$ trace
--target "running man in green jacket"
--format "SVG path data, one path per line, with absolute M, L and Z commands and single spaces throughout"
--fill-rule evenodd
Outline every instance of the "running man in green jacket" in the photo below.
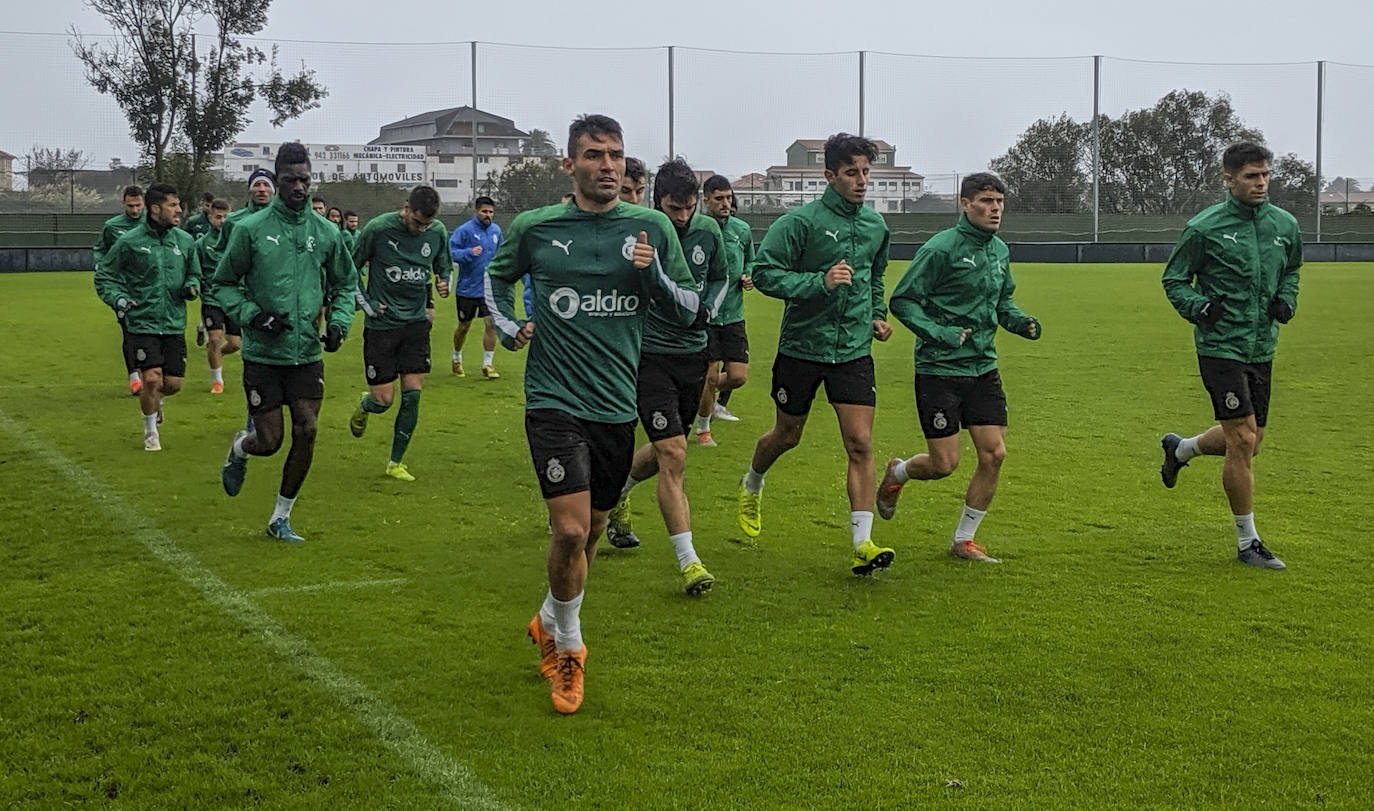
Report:
M 640 545 L 630 526 L 629 494 L 636 484 L 658 475 L 657 498 L 687 595 L 698 596 L 710 590 L 715 580 L 700 559 L 694 547 L 689 505 L 684 488 L 688 431 L 701 396 L 707 372 L 707 323 L 713 313 L 711 302 L 720 303 L 726 281 L 726 254 L 720 230 L 714 219 L 696 213 L 698 198 L 697 176 L 683 160 L 672 160 L 660 165 L 655 175 L 653 193 L 655 209 L 665 214 L 674 227 L 692 277 L 693 290 L 702 298 L 696 322 L 685 328 L 651 300 L 644 329 L 636 392 L 638 416 L 650 441 L 638 449 L 618 502 L 608 516 L 607 540 L 619 549 Z
M 357 274 L 337 228 L 309 209 L 310 157 L 304 146 L 295 142 L 283 144 L 276 155 L 275 178 L 281 190 L 268 206 L 237 221 L 212 281 L 212 293 L 229 318 L 242 327 L 243 384 L 250 417 L 250 428 L 236 433 L 220 475 L 227 495 L 236 496 L 244 483 L 248 456 L 272 456 L 280 447 L 284 438 L 283 405 L 290 410 L 292 443 L 284 465 L 275 508 L 265 534 L 288 543 L 305 540 L 290 527 L 289 516 L 312 461 L 318 415 L 324 393 L 324 373 L 320 349 L 335 353 L 346 336 L 353 316 Z M 330 311 L 326 334 L 316 331 L 315 320 L 326 302 Z
M 487 268 L 487 300 L 503 346 L 513 350 L 531 346 L 525 372 L 525 429 L 552 531 L 548 560 L 549 591 L 527 630 L 541 651 L 540 673 L 550 681 L 552 703 L 559 713 L 574 713 L 582 701 L 586 654 L 580 630 L 580 606 L 595 545 L 629 472 L 634 451 L 637 371 L 645 319 L 652 299 L 663 317 L 684 328 L 695 320 L 701 303 L 673 226 L 663 213 L 621 202 L 617 196 L 626 165 L 620 124 L 603 115 L 586 115 L 572 122 L 563 168 L 572 178 L 575 200 L 520 213 Z M 532 321 L 515 318 L 514 284 L 528 273 L 532 279 L 534 311 Z
M 1007 245 L 997 236 L 1004 208 L 1005 184 L 990 172 L 965 176 L 960 189 L 961 214 L 956 226 L 939 232 L 921 246 L 889 301 L 892 313 L 919 337 L 915 353 L 915 387 L 917 411 L 929 452 L 906 459 L 890 459 L 876 495 L 878 513 L 886 520 L 893 516 L 902 487 L 909 479 L 932 480 L 947 477 L 957 468 L 960 454 L 959 428 L 967 427 L 977 455 L 977 466 L 967 488 L 963 509 L 948 553 L 955 557 L 997 564 L 973 538 L 994 497 L 1006 452 L 1007 406 L 999 372 L 994 340 L 998 327 L 1034 341 L 1042 335 L 1040 323 L 1016 306 Z
M 1286 567 L 1261 541 L 1254 522 L 1252 457 L 1258 453 L 1267 421 L 1274 356 L 1280 324 L 1287 324 L 1296 312 L 1302 249 L 1300 229 L 1294 216 L 1267 201 L 1273 152 L 1254 143 L 1237 143 L 1223 153 L 1223 178 L 1229 192 L 1225 201 L 1203 210 L 1188 222 L 1166 266 L 1162 281 L 1168 299 L 1183 318 L 1194 325 L 1194 339 L 1202 381 L 1211 399 L 1217 425 L 1189 439 L 1170 432 L 1161 439 L 1164 457 L 1160 471 L 1164 486 L 1173 488 L 1180 469 L 1197 455 L 1223 456 L 1222 481 L 1237 532 L 1239 562 L 1278 571 Z
M 425 376 L 430 370 L 430 321 L 426 312 L 432 278 L 440 297 L 448 297 L 453 266 L 448 247 L 448 231 L 436 217 L 441 200 L 433 187 L 422 185 L 414 187 L 400 210 L 374 217 L 360 232 L 351 256 L 357 269 L 369 265 L 366 290 L 358 289 L 355 300 L 366 315 L 363 354 L 368 389 L 348 423 L 354 437 L 363 436 L 369 415 L 387 411 L 395 398 L 395 382 L 399 378 L 401 403 L 394 423 L 391 455 L 384 474 L 407 483 L 416 480 L 402 461 L 418 421 L 420 397 Z
M 889 232 L 882 217 L 864 205 L 870 165 L 877 157 L 876 145 L 868 139 L 842 132 L 827 139 L 824 155 L 827 188 L 821 199 L 787 213 L 771 225 L 760 246 L 753 273 L 754 286 L 763 293 L 786 301 L 770 389 L 777 407 L 775 426 L 758 440 L 750 467 L 739 488 L 737 520 L 746 537 L 757 537 L 761 530 L 761 498 L 765 474 L 780 456 L 800 443 L 812 402 L 821 383 L 836 414 L 848 459 L 847 490 L 851 509 L 852 571 L 863 576 L 891 564 L 895 552 L 871 541 L 875 476 L 870 442 L 876 398 L 871 340 L 888 341 L 892 331 L 886 320 L 883 277 L 889 251 Z
M 188 232 L 176 227 L 180 221 L 180 204 L 175 187 L 156 183 L 146 190 L 147 215 L 119 238 L 101 258 L 93 278 L 98 295 L 112 309 L 127 329 L 127 340 L 141 375 L 140 406 L 143 417 L 144 450 L 161 451 L 158 425 L 162 422 L 162 400 L 180 390 L 186 369 L 186 303 L 197 298 L 201 284 L 194 240 Z
M 103 223 L 100 235 L 93 248 L 93 266 L 98 269 L 102 260 L 118 238 L 141 222 L 144 216 L 144 198 L 143 191 L 137 184 L 124 188 L 122 198 L 123 212 L 107 220 Z M 120 326 L 122 337 L 121 347 L 125 363 L 129 390 L 132 395 L 139 396 L 142 385 L 142 378 L 135 360 L 133 347 L 129 344 L 127 328 L 121 315 L 117 312 L 117 319 Z
M 749 357 L 748 341 L 744 318 L 743 292 L 753 289 L 752 274 L 754 251 L 751 227 L 733 214 L 734 196 L 728 178 L 715 174 L 703 183 L 706 212 L 720 224 L 727 257 L 727 282 L 722 300 L 708 327 L 708 358 L 710 366 L 698 409 L 695 430 L 698 443 L 710 447 L 717 446 L 709 427 L 712 417 L 733 423 L 739 419 L 726 408 L 730 395 L 747 381 Z M 716 371 L 716 363 L 721 363 L 720 372 Z
M 198 332 L 198 343 L 203 332 L 211 378 L 210 394 L 217 395 L 224 393 L 223 374 L 223 357 L 237 352 L 241 346 L 241 330 L 238 325 L 228 318 L 214 297 L 212 285 L 206 285 L 201 298 L 201 317 Z M 202 278 L 208 280 L 213 276 L 222 253 L 218 248 L 225 221 L 230 212 L 230 204 L 225 200 L 216 199 L 212 201 L 208 221 L 209 229 L 196 240 L 196 248 Z
M 199 209 L 195 215 L 186 219 L 181 227 L 193 236 L 198 239 L 212 229 L 209 220 L 215 196 L 212 192 L 203 192 L 200 198 Z

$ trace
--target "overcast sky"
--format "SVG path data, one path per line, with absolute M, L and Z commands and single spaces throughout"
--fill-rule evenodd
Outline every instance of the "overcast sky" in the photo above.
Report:
M 1108 115 L 1149 105 L 1168 90 L 1181 87 L 1229 94 L 1246 123 L 1262 129 L 1275 150 L 1314 157 L 1316 60 L 1374 66 L 1374 2 L 1259 0 L 1245 4 L 1166 0 L 1143 4 L 1063 0 L 1054 4 L 1022 2 L 864 4 L 871 17 L 854 17 L 855 4 L 801 0 L 738 2 L 718 7 L 609 0 L 572 14 L 573 3 L 536 0 L 515 3 L 387 4 L 357 0 L 277 0 L 261 38 L 278 40 L 285 67 L 311 66 L 331 92 L 321 109 L 274 131 L 261 110 L 243 140 L 363 143 L 376 136 L 379 125 L 414 113 L 471 102 L 470 40 L 478 40 L 478 107 L 515 119 L 517 127 L 549 129 L 560 142 L 569 119 L 580 111 L 605 111 L 623 121 L 629 151 L 655 162 L 668 152 L 667 54 L 660 46 L 676 45 L 674 149 L 700 168 L 713 168 L 734 176 L 782 161 L 792 139 L 859 127 L 858 50 L 870 50 L 865 69 L 865 133 L 897 144 L 899 162 L 927 175 L 981 169 L 1035 119 L 1065 112 L 1083 121 L 1092 113 L 1092 54 L 1104 54 L 1101 107 Z M 0 35 L 0 68 L 8 78 L 1 87 L 0 149 L 21 155 L 35 144 L 84 148 L 101 166 L 111 157 L 136 158 L 121 112 L 87 86 L 64 38 Z M 1374 176 L 1367 146 L 1374 96 L 1374 69 L 1329 66 L 1324 173 Z M 109 33 L 106 24 L 78 0 L 8 5 L 1 26 L 7 31 Z M 541 51 L 486 42 L 550 47 Z

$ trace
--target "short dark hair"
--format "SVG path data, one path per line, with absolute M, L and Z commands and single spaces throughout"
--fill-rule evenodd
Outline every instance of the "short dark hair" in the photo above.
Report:
M 608 116 L 597 114 L 584 114 L 574 119 L 569 128 L 567 155 L 573 157 L 577 147 L 577 142 L 582 135 L 594 137 L 614 136 L 623 142 L 623 130 L 618 122 Z
M 356 212 L 351 210 L 347 210 L 342 213 L 345 219 L 351 216 L 356 217 L 358 216 Z
M 410 191 L 407 202 L 410 209 L 426 218 L 432 218 L 437 214 L 440 204 L 440 199 L 438 193 L 433 187 L 426 185 L 417 185 Z
M 284 165 L 305 163 L 308 167 L 311 163 L 309 152 L 304 145 L 298 142 L 288 142 L 282 144 L 277 151 L 274 164 L 274 173 L 279 176 Z
M 122 195 L 122 199 L 135 198 L 142 198 L 144 195 L 143 189 L 137 185 L 131 185 L 124 188 Z
M 998 192 L 1004 195 L 1008 192 L 1004 182 L 996 175 L 989 172 L 981 172 L 965 176 L 961 181 L 959 195 L 961 199 L 973 199 L 979 191 L 989 190 Z
M 230 205 L 227 200 L 212 197 L 211 207 L 212 211 L 226 211 L 230 210 Z
M 145 202 L 149 207 L 162 204 L 164 200 L 168 197 L 178 196 L 178 192 L 174 186 L 164 183 L 156 183 L 149 186 L 144 196 Z
M 878 152 L 876 145 L 871 139 L 842 132 L 829 137 L 824 146 L 824 164 L 826 169 L 834 172 L 838 171 L 843 165 L 854 162 L 856 156 L 865 156 L 871 164 L 877 160 Z
M 699 188 L 696 175 L 688 164 L 679 158 L 660 164 L 655 174 L 652 199 L 654 207 L 658 207 L 662 199 L 666 197 L 678 202 L 685 202 L 698 195 Z
M 213 204 L 213 202 L 216 198 L 213 192 L 206 191 L 202 193 L 200 200 L 202 204 L 207 204 L 205 203 Z
M 327 210 L 326 215 L 333 212 L 339 212 L 341 219 L 342 217 L 342 211 L 339 207 L 335 206 L 330 206 Z
M 733 190 L 730 181 L 722 175 L 716 174 L 708 178 L 704 183 L 702 187 L 702 191 L 704 195 L 709 196 L 718 191 L 727 190 Z
M 312 204 L 317 203 L 327 206 L 327 202 L 324 198 L 312 195 Z
M 642 160 L 632 157 L 626 157 L 626 163 L 625 178 L 633 180 L 647 180 L 647 170 L 645 165 Z
M 474 210 L 483 206 L 490 206 L 495 208 L 495 202 L 491 197 L 483 195 L 476 198 L 473 205 Z
M 1242 142 L 1230 145 L 1224 152 L 1222 158 L 1223 169 L 1227 173 L 1233 173 L 1238 171 L 1246 165 L 1254 163 L 1271 163 L 1274 157 L 1272 151 L 1262 145 L 1250 142 Z

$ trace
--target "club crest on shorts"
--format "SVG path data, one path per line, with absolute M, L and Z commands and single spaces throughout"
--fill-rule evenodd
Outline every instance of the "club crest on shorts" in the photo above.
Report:
M 779 387 L 775 395 L 777 402 L 785 405 L 788 401 L 788 391 L 783 387 Z
M 1227 392 L 1224 401 L 1226 408 L 1233 410 L 1238 409 L 1240 405 L 1240 402 L 1235 392 Z
M 143 348 L 136 349 L 136 361 L 142 362 L 146 360 L 146 352 Z
M 376 370 L 374 365 L 368 365 L 366 369 L 366 375 L 369 380 L 375 379 L 377 375 Z
M 632 235 L 625 238 L 622 248 L 622 255 L 627 260 L 633 260 L 634 247 L 637 241 L 637 237 Z
M 668 421 L 665 415 L 660 411 L 656 411 L 652 414 L 651 423 L 653 428 L 660 431 L 666 429 L 668 425 Z
M 432 253 L 431 247 L 427 242 L 422 246 L 421 253 L 422 256 L 428 258 Z
M 545 474 L 548 481 L 555 484 L 560 483 L 565 479 L 566 472 L 559 459 L 555 457 L 550 459 L 547 464 Z
M 932 420 L 932 426 L 938 430 L 944 430 L 948 425 L 948 420 L 944 412 L 941 410 L 935 413 Z
M 706 261 L 706 258 L 704 250 L 699 244 L 694 247 L 692 254 L 692 262 L 699 265 Z
M 260 406 L 262 402 L 262 398 L 260 394 L 255 388 L 249 391 L 249 402 L 252 407 L 256 407 Z

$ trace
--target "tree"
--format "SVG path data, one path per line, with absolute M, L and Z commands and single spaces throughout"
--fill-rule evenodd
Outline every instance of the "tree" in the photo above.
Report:
M 1294 152 L 1276 156 L 1272 169 L 1269 192 L 1269 200 L 1275 205 L 1286 210 L 1300 219 L 1309 218 L 1316 212 L 1317 197 L 1316 190 L 1318 183 L 1314 164 L 1299 158 Z
M 529 159 L 509 164 L 501 172 L 490 176 L 481 185 L 481 192 L 492 197 L 499 211 L 518 212 L 556 203 L 572 189 L 569 176 L 563 171 L 559 162 L 545 159 Z
M 1359 180 L 1352 178 L 1348 178 L 1337 176 L 1328 183 L 1322 191 L 1326 193 L 1333 193 L 1344 194 L 1350 192 L 1359 192 L 1364 190 Z
M 551 158 L 557 156 L 557 148 L 549 132 L 541 129 L 532 129 L 527 137 L 521 144 L 522 155 L 529 156 Z
M 35 145 L 26 158 L 27 169 L 31 171 L 35 169 L 61 171 L 73 171 L 83 169 L 89 164 L 89 158 L 85 156 L 82 150 L 45 147 Z
M 1008 196 L 1017 210 L 1046 213 L 1077 213 L 1083 211 L 1091 182 L 1090 172 L 1091 128 L 1076 122 L 1064 113 L 1056 119 L 1042 119 L 1031 124 L 1009 151 L 988 164 L 1008 185 Z
M 117 35 L 113 45 L 85 41 L 73 27 L 73 50 L 84 67 L 87 80 L 99 91 L 113 96 L 129 120 L 131 134 L 157 179 L 174 179 L 186 190 L 199 188 L 213 153 L 228 144 L 252 122 L 246 115 L 254 100 L 264 100 L 272 114 L 274 128 L 318 106 L 328 93 L 305 67 L 291 77 L 281 73 L 275 47 L 269 55 L 239 40 L 265 28 L 270 0 L 85 0 L 87 5 L 106 19 Z M 194 28 L 208 20 L 213 30 L 211 45 L 203 60 L 198 53 Z M 168 157 L 175 152 L 188 153 L 189 158 L 177 161 L 176 177 L 169 177 Z

